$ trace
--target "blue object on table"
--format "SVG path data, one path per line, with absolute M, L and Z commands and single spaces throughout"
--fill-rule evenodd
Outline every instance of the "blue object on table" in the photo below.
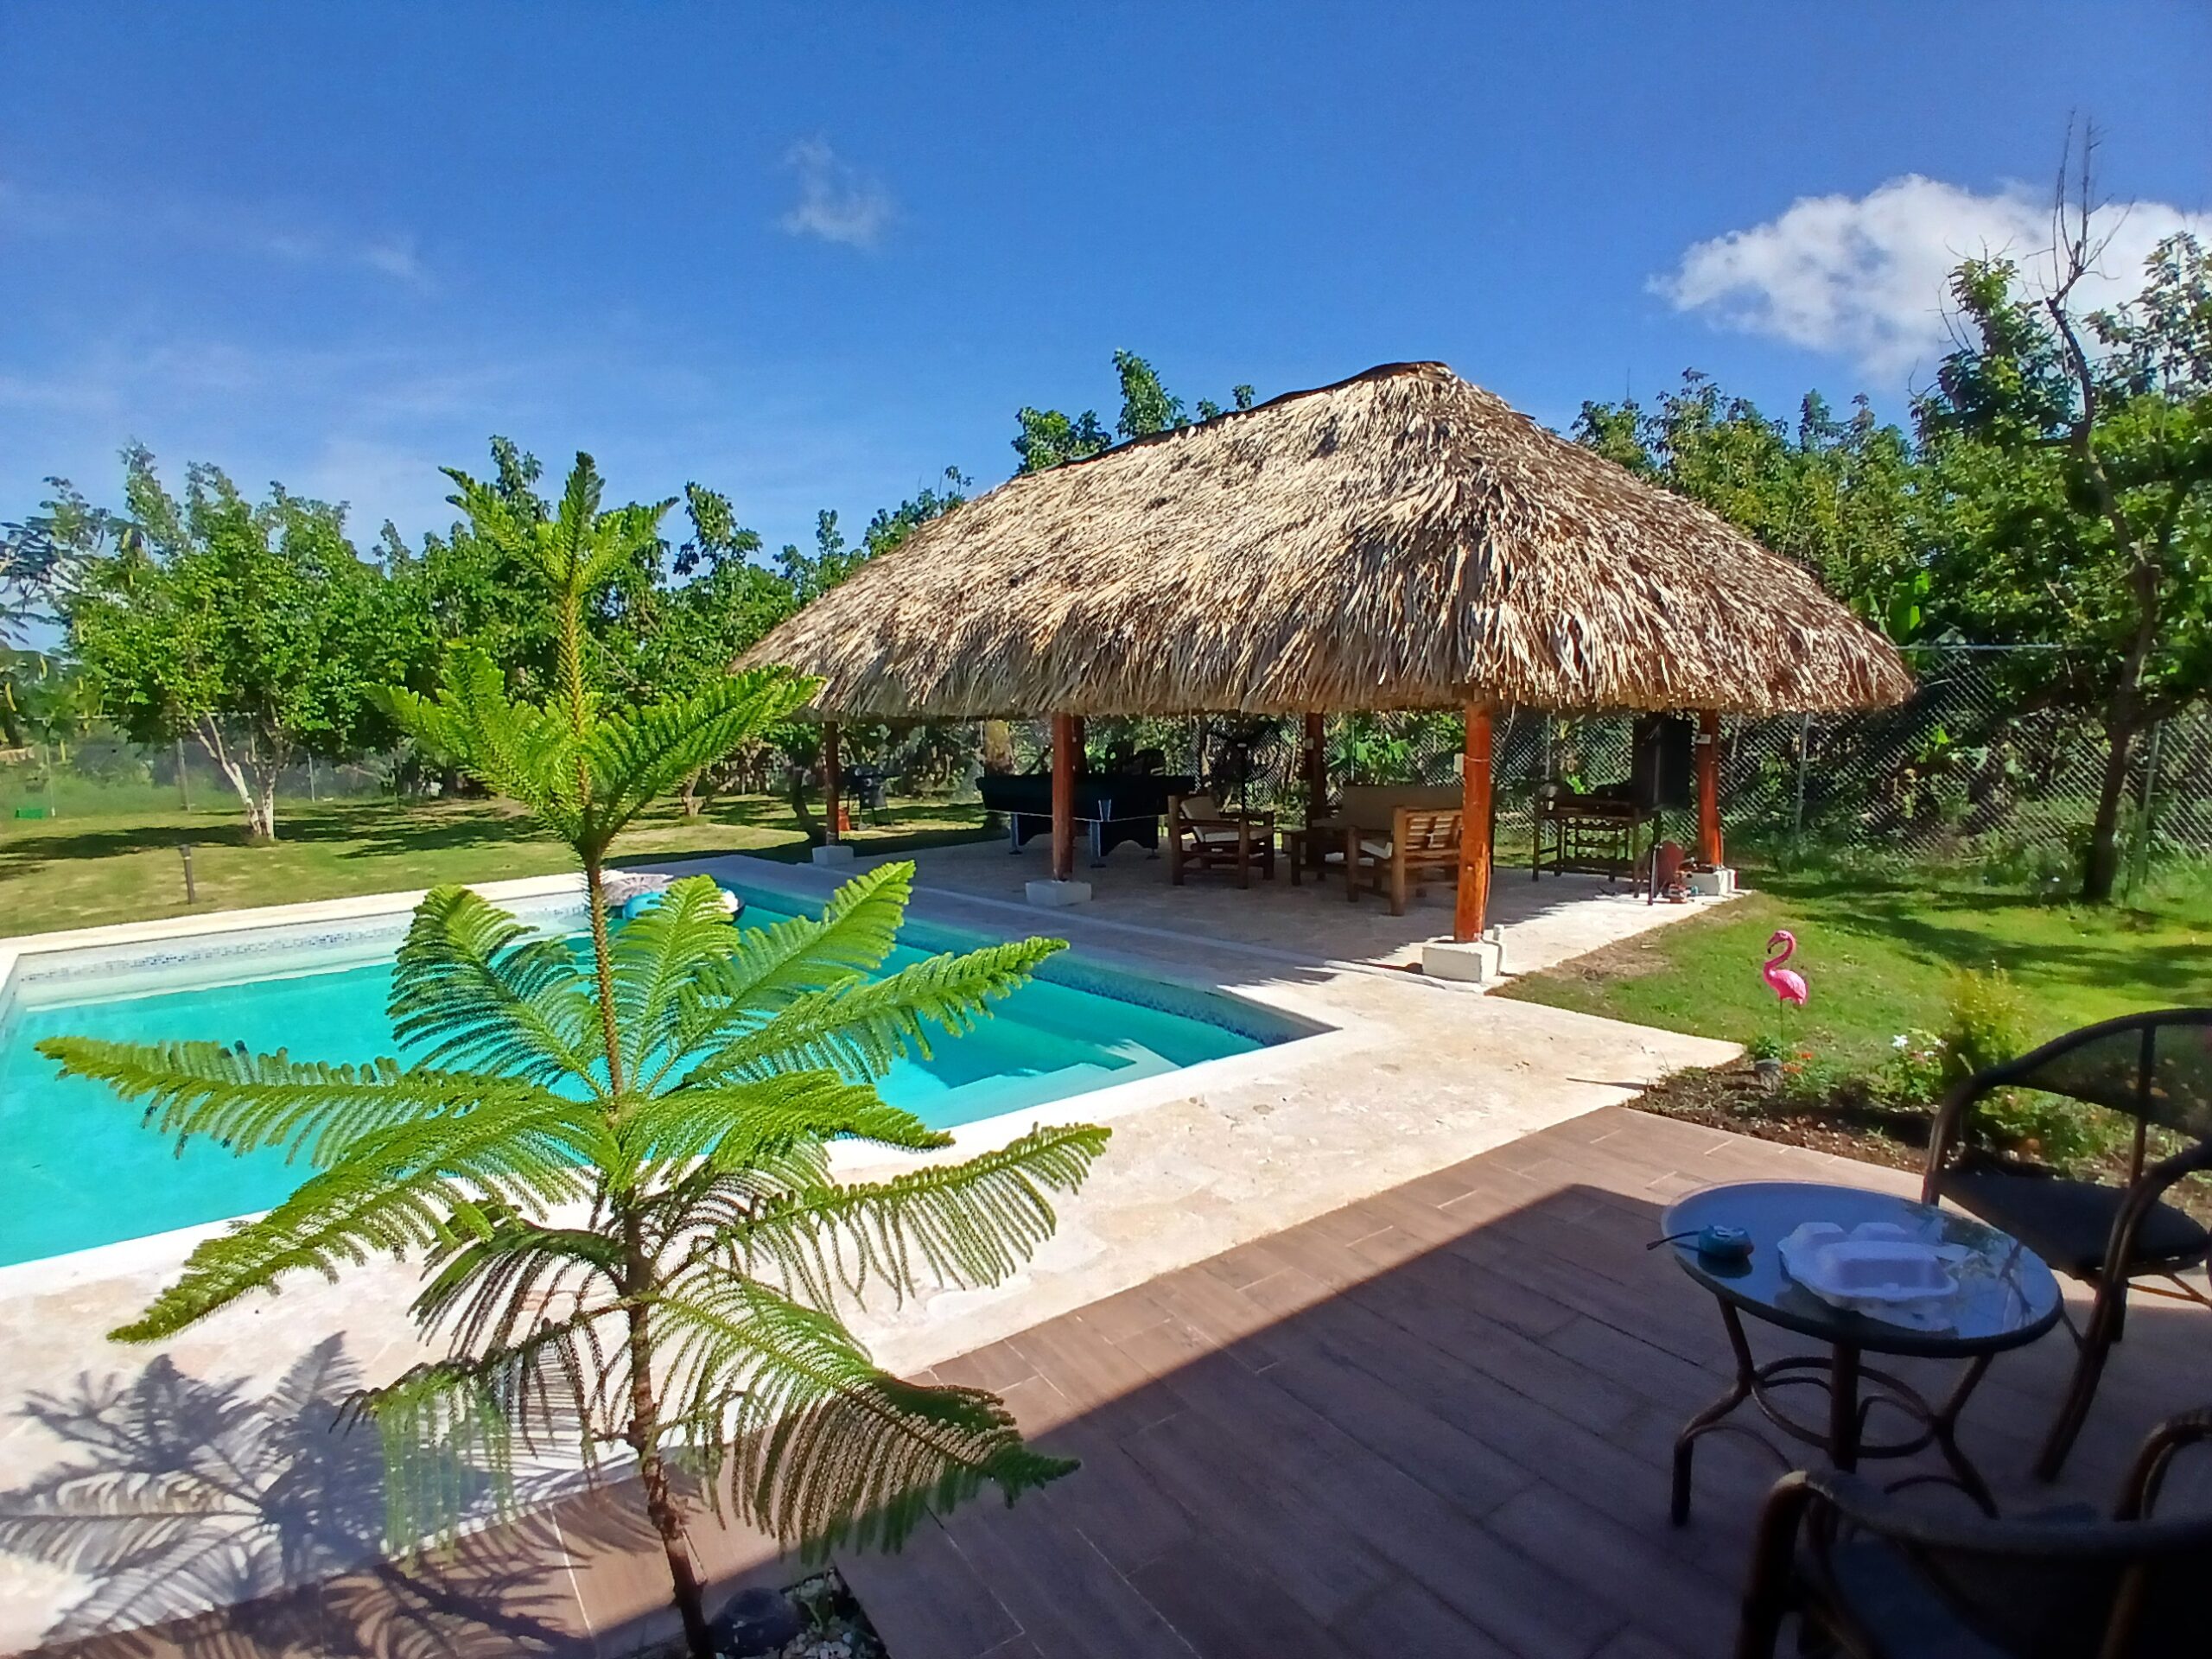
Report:
M 1741 1228 L 1719 1224 L 1703 1226 L 1696 1234 L 1695 1247 L 1700 1255 L 1716 1262 L 1736 1262 L 1748 1260 L 1753 1252 L 1753 1242 L 1749 1232 Z

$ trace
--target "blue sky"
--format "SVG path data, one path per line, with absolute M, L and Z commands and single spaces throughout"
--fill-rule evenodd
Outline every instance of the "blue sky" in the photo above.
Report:
M 17 3 L 0 11 L 0 518 L 29 509 L 52 471 L 112 499 L 119 445 L 141 438 L 177 474 L 188 458 L 349 503 L 363 540 L 388 516 L 412 539 L 448 519 L 437 463 L 479 464 L 487 433 L 506 432 L 555 464 L 590 448 L 622 496 L 670 495 L 691 478 L 723 488 L 770 544 L 806 538 L 819 505 L 857 521 L 957 465 L 985 486 L 1007 475 L 1016 405 L 1116 408 L 1110 353 L 1137 349 L 1189 400 L 1250 381 L 1264 397 L 1395 359 L 1436 357 L 1556 426 L 1588 398 L 1656 391 L 1693 364 L 1785 413 L 1805 388 L 1870 391 L 1892 414 L 1940 341 L 1940 271 L 1956 253 L 2032 239 L 2069 113 L 2105 127 L 2104 183 L 2130 202 L 2121 251 L 2212 207 L 2212 10 L 2200 4 L 1739 6 L 1022 5 L 70 5 Z

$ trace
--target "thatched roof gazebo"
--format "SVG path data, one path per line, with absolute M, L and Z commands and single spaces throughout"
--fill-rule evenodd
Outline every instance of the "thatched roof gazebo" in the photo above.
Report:
M 825 718 L 969 718 L 1052 712 L 1058 740 L 1073 716 L 1236 712 L 1299 715 L 1452 707 L 1469 711 L 1459 937 L 1479 934 L 1488 884 L 1489 717 L 1493 709 L 1698 710 L 1704 721 L 1700 779 L 1710 774 L 1718 714 L 1838 711 L 1901 702 L 1912 683 L 1897 654 L 1795 563 L 1768 551 L 1714 514 L 1551 432 L 1438 363 L 1395 364 L 1009 481 L 916 532 L 771 633 L 744 660 L 785 664 L 822 681 L 814 706 Z M 1717 810 L 1708 787 L 1700 836 L 1709 863 L 1719 863 Z M 1072 843 L 1055 828 L 1056 875 L 1070 874 Z

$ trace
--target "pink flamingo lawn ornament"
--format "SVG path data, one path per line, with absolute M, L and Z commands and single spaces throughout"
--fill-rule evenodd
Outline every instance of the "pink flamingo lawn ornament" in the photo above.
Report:
M 1808 983 L 1801 974 L 1783 965 L 1792 957 L 1796 948 L 1794 934 L 1786 930 L 1777 930 L 1769 938 L 1766 948 L 1770 952 L 1780 950 L 1763 964 L 1762 976 L 1768 987 L 1774 991 L 1782 1004 L 1806 1005 L 1808 999 Z

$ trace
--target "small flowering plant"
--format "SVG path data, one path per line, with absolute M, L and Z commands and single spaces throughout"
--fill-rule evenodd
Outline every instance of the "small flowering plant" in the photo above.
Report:
M 1941 1096 L 1948 1080 L 1948 1049 L 1944 1039 L 1923 1029 L 1911 1028 L 1891 1038 L 1891 1055 L 1883 1074 L 1883 1093 L 1900 1104 L 1930 1104 Z

